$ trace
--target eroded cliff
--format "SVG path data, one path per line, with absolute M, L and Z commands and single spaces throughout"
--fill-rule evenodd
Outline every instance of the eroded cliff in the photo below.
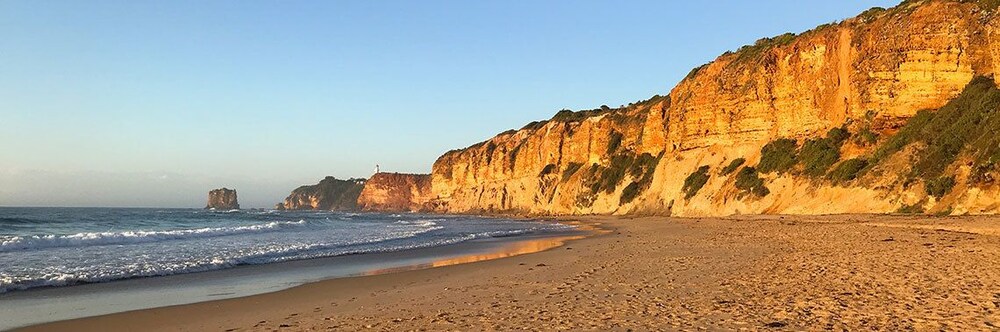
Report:
M 368 179 L 357 201 L 358 207 L 364 211 L 428 211 L 433 210 L 433 201 L 430 186 L 430 176 L 426 175 L 391 173 L 377 173 Z
M 283 202 L 276 205 L 276 209 L 283 210 L 315 210 L 352 211 L 357 210 L 357 201 L 366 181 L 362 179 L 339 180 L 331 176 L 328 176 L 315 185 L 310 185 L 302 186 L 292 191 L 290 194 Z
M 808 213 L 891 212 L 916 206 L 922 211 L 946 213 L 996 213 L 996 187 L 993 182 L 968 182 L 969 168 L 978 167 L 977 174 L 994 174 L 993 164 L 968 164 L 968 160 L 982 160 L 962 142 L 950 144 L 954 159 L 933 159 L 946 164 L 932 176 L 912 173 L 911 160 L 939 152 L 931 140 L 899 140 L 897 132 L 912 126 L 918 111 L 942 109 L 972 85 L 993 85 L 1000 48 L 1000 37 L 996 34 L 1000 21 L 993 1 L 910 1 L 888 10 L 873 9 L 838 24 L 825 25 L 798 35 L 789 34 L 761 40 L 695 69 L 667 95 L 619 108 L 576 112 L 563 111 L 548 121 L 537 122 L 472 146 L 444 154 L 434 163 L 428 192 L 410 196 L 410 203 L 394 202 L 394 207 L 406 206 L 445 212 L 506 212 L 536 214 L 601 214 L 652 213 L 683 215 L 724 215 L 738 213 Z M 926 189 L 947 186 L 945 194 Z M 971 105 L 957 105 L 959 114 Z M 991 77 L 973 84 L 976 77 Z

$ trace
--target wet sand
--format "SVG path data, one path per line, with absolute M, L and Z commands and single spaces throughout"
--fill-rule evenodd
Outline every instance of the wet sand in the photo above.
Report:
M 42 331 L 175 330 L 239 331 L 276 330 L 537 330 L 571 329 L 622 330 L 683 329 L 735 330 L 867 329 L 884 330 L 988 330 L 1000 327 L 1000 218 L 984 217 L 941 218 L 868 216 L 808 217 L 768 216 L 686 219 L 658 217 L 630 219 L 610 217 L 584 218 L 585 223 L 599 223 L 611 233 L 582 239 L 542 252 L 487 261 L 371 276 L 334 279 L 255 296 L 122 313 L 40 325 L 25 329 Z

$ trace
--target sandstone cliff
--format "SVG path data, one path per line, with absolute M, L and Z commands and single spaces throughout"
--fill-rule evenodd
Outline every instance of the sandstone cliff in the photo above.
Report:
M 370 178 L 365 185 L 363 190 L 358 198 L 358 207 L 364 211 L 422 211 L 431 210 L 433 202 L 430 191 L 430 177 L 426 175 L 391 173 L 377 173 Z
M 237 197 L 237 191 L 226 188 L 221 188 L 210 191 L 208 195 L 208 201 L 205 209 L 229 210 L 240 209 Z
M 292 191 L 291 193 L 283 202 L 276 205 L 276 209 L 283 210 L 321 210 L 352 211 L 357 210 L 357 205 L 358 197 L 365 185 L 365 180 L 359 179 L 340 180 L 330 176 L 328 176 L 315 185 L 310 185 L 302 186 Z
M 909 0 L 892 9 L 871 9 L 857 17 L 799 34 L 765 38 L 695 69 L 665 96 L 621 107 L 578 112 L 562 111 L 548 121 L 536 122 L 470 147 L 445 153 L 434 163 L 427 190 L 393 201 L 391 208 L 426 209 L 442 212 L 507 212 L 537 214 L 602 214 L 653 213 L 689 216 L 746 213 L 783 213 L 806 214 L 865 212 L 922 211 L 941 213 L 996 213 L 1000 208 L 996 183 L 970 179 L 994 179 L 992 150 L 977 148 L 991 132 L 953 142 L 944 137 L 932 138 L 934 131 L 983 103 L 952 103 L 960 94 L 972 101 L 995 90 L 995 73 L 1000 63 L 1000 18 L 994 1 Z M 410 183 L 395 189 L 387 182 L 378 191 L 414 192 Z M 963 125 L 976 126 L 992 117 L 985 113 Z M 925 116 L 914 117 L 922 110 L 933 110 Z M 912 166 L 937 162 L 939 167 Z M 370 209 L 382 203 L 376 200 L 366 206 Z M 932 112 L 944 108 L 952 112 Z

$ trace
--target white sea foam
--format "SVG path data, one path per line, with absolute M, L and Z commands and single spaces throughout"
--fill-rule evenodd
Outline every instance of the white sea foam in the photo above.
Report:
M 415 226 L 424 227 L 433 227 L 438 225 L 438 222 L 444 221 L 444 219 L 420 219 L 416 220 L 399 220 L 395 222 L 398 224 L 411 225 Z
M 212 256 L 187 260 L 152 262 L 139 260 L 119 265 L 115 264 L 79 269 L 63 266 L 53 266 L 32 275 L 13 276 L 0 273 L 0 294 L 11 291 L 42 287 L 53 287 L 102 282 L 142 277 L 162 276 L 218 270 L 243 265 L 255 265 L 344 255 L 405 250 L 447 244 L 442 242 L 432 242 L 386 246 L 372 245 L 389 241 L 412 238 L 431 231 L 441 229 L 441 225 L 416 229 L 401 229 L 363 238 L 328 244 L 288 244 L 250 249 L 231 256 Z
M 117 232 L 86 232 L 67 235 L 44 235 L 0 237 L 0 252 L 31 249 L 104 245 L 128 244 L 143 243 L 194 238 L 201 238 L 273 231 L 288 227 L 306 225 L 305 219 L 293 222 L 271 222 L 253 225 L 226 227 L 210 227 L 190 229 L 155 231 L 144 231 L 140 230 Z
M 139 212 L 129 210 L 122 213 L 118 223 L 108 222 L 96 230 L 116 229 L 112 231 L 95 231 L 93 226 L 71 228 L 62 235 L 46 235 L 42 232 L 22 236 L 0 235 L 0 292 L 50 286 L 59 286 L 225 269 L 241 265 L 252 265 L 353 254 L 398 251 L 446 245 L 484 238 L 509 236 L 565 228 L 559 225 L 490 220 L 419 216 L 415 215 L 343 214 L 303 214 L 300 221 L 276 221 L 248 224 L 247 214 L 208 215 L 202 218 L 185 216 L 176 223 L 169 217 L 164 221 L 146 217 Z M 74 227 L 71 222 L 53 223 L 56 227 L 39 229 L 53 231 Z M 104 221 L 107 211 L 94 210 L 99 216 L 84 216 L 79 219 Z M 162 223 L 175 229 L 157 230 L 149 228 Z M 39 223 L 7 222 L 21 228 Z

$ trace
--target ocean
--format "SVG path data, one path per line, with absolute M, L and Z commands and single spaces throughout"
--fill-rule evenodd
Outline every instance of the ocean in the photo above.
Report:
M 395 252 L 450 245 L 480 239 L 552 234 L 571 230 L 569 226 L 554 223 L 468 216 L 401 214 L 278 211 L 274 210 L 242 210 L 222 211 L 191 209 L 100 208 L 0 208 L 0 293 L 138 278 L 184 274 L 246 266 L 357 254 Z

